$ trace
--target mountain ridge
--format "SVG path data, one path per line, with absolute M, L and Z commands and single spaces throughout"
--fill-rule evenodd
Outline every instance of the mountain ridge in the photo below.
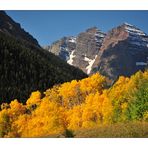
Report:
M 38 47 L 40 47 L 40 46 L 37 40 L 31 35 L 22 28 L 20 24 L 14 21 L 11 17 L 6 14 L 6 12 L 1 10 L 0 13 L 0 32 L 6 33 L 6 34 L 14 37 L 18 39 L 25 40 L 23 41 L 30 43 L 28 44 L 32 44 Z
M 79 33 L 77 36 L 73 37 L 75 36 L 64 37 L 55 42 L 49 46 L 45 47 L 45 49 L 57 55 L 62 59 L 66 61 L 71 65 L 72 65 L 81 69 L 86 73 L 89 74 L 90 72 L 90 68 L 89 68 L 92 64 L 94 58 L 95 58 L 99 51 L 98 52 L 98 48 L 100 48 L 103 41 L 104 36 L 105 38 L 105 33 L 101 32 L 97 27 L 90 27 L 92 28 L 88 28 L 86 31 Z
M 70 51 L 71 54 L 63 54 L 67 56 L 69 58 L 62 58 L 65 57 L 58 54 L 57 54 L 60 58 L 66 61 L 70 64 L 81 69 L 86 73 L 90 75 L 96 72 L 100 72 L 101 74 L 106 76 L 113 80 L 117 79 L 120 75 L 129 76 L 139 70 L 143 70 L 145 69 L 147 65 L 148 49 L 148 37 L 146 33 L 145 33 L 137 27 L 126 22 L 124 22 L 124 23 L 112 29 L 106 33 L 102 32 L 96 27 L 89 28 L 84 32 L 80 33 L 75 37 L 76 39 L 75 45 L 73 46 L 74 50 L 70 49 L 67 45 L 65 52 Z M 50 51 L 50 52 L 55 53 L 55 49 L 59 49 L 59 53 L 60 53 L 60 49 L 62 45 L 59 41 L 61 40 L 55 42 L 59 45 L 57 46 L 52 45 L 48 48 L 46 49 Z M 130 61 L 131 65 L 129 67 L 126 61 L 126 58 Z M 145 53 L 139 52 L 138 52 L 138 48 L 142 50 Z M 132 54 L 136 55 L 135 56 L 135 57 L 131 55 Z M 117 59 L 119 59 L 119 65 L 117 60 Z M 111 53 L 112 52 L 116 52 L 115 54 Z M 113 51 L 110 52 L 111 48 Z M 117 49 L 112 49 L 114 48 L 119 48 Z M 126 52 L 126 55 L 123 53 Z M 124 58 L 121 57 L 124 55 Z M 130 67 L 134 67 L 135 68 L 130 68 Z M 97 39 L 96 35 L 98 35 Z M 118 58 L 114 57 L 118 56 Z M 109 54 L 108 56 L 106 55 Z
M 39 90 L 43 92 L 44 91 L 48 88 L 52 87 L 54 85 L 59 85 L 62 83 L 70 81 L 74 79 L 78 80 L 87 77 L 87 75 L 80 70 L 68 64 L 53 54 L 43 49 L 35 43 L 25 39 L 27 35 L 25 30 L 24 32 L 26 36 L 23 38 L 24 36 L 19 35 L 19 31 L 17 35 L 22 37 L 20 38 L 16 37 L 13 33 L 11 34 L 8 34 L 6 29 L 5 31 L 0 31 L 0 87 L 0 104 L 5 102 L 9 103 L 10 102 L 14 99 L 18 99 L 20 102 L 24 103 L 29 96 L 32 91 Z M 3 30 L 3 27 L 0 26 L 0 29 Z M 17 29 L 21 31 L 21 28 Z M 4 18 L 3 21 L 5 23 Z M 5 13 L 1 14 L 4 15 Z M 10 33 L 9 30 L 8 31 Z

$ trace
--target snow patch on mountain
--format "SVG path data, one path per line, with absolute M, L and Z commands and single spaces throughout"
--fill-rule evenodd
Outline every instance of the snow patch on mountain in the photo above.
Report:
M 72 65 L 73 61 L 73 58 L 76 56 L 74 54 L 75 50 L 73 50 L 70 55 L 69 58 L 70 59 L 66 62 L 71 65 Z
M 131 41 L 131 44 L 139 46 L 141 46 L 141 43 L 135 41 Z
M 97 37 L 104 38 L 105 36 L 105 34 L 101 33 L 103 32 L 97 31 L 95 35 Z
M 136 66 L 146 66 L 147 64 L 148 63 L 142 62 L 136 62 Z
M 124 23 L 123 26 L 125 30 L 125 31 L 129 33 L 129 38 L 128 36 L 130 44 L 142 47 L 147 47 L 148 41 L 147 34 L 145 33 L 141 30 L 135 26 L 127 23 Z
M 131 34 L 136 35 L 145 36 L 146 34 L 142 31 L 136 27 L 130 24 L 126 23 L 124 23 L 126 31 Z
M 63 46 L 60 46 L 60 50 L 67 51 L 68 51 L 68 48 Z
M 126 22 L 124 24 L 128 26 L 132 27 L 134 26 Z
M 72 43 L 76 43 L 76 37 L 70 37 L 68 41 Z
M 91 74 L 90 73 L 92 69 L 92 66 L 94 63 L 97 57 L 97 54 L 94 59 L 89 59 L 89 58 L 85 56 L 84 59 L 84 60 L 88 62 L 90 64 L 86 67 L 87 71 L 87 74 Z

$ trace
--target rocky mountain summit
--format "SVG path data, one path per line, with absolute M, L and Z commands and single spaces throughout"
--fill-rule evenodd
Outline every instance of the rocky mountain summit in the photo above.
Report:
M 93 65 L 93 68 L 92 73 L 98 71 L 102 74 L 110 78 L 111 79 L 116 79 L 119 75 L 129 76 L 139 70 L 143 70 L 146 68 L 148 60 L 148 38 L 147 34 L 142 31 L 135 26 L 127 23 L 125 23 L 109 31 L 104 40 L 102 44 L 102 46 L 100 50 L 100 55 L 98 55 Z
M 119 26 L 114 28 L 106 34 L 101 31 L 95 27 L 90 28 L 74 37 L 65 37 L 58 41 L 57 41 L 46 49 L 57 55 L 68 63 L 83 70 L 86 73 L 90 75 L 98 71 L 102 74 L 108 77 L 113 80 L 117 79 L 119 75 L 129 76 L 139 70 L 143 70 L 147 67 L 148 57 L 148 35 L 141 30 L 135 26 L 127 23 L 123 23 L 123 24 Z
M 86 30 L 86 31 L 79 34 L 75 37 L 71 36 L 72 37 L 65 37 L 53 43 L 52 45 L 45 48 L 46 49 L 51 52 L 58 56 L 62 59 L 66 61 L 70 64 L 83 70 L 85 73 L 90 74 L 92 66 L 95 60 L 97 55 L 99 54 L 99 50 L 102 44 L 105 34 L 99 30 L 95 27 L 93 27 Z

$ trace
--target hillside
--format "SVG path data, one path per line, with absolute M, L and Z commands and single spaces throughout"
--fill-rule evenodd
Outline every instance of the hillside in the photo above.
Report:
M 22 102 L 23 102 L 27 101 L 25 100 L 31 92 L 35 90 L 39 90 L 43 91 L 48 88 L 54 85 L 75 79 L 80 79 L 86 77 L 86 76 L 82 71 L 75 68 L 69 65 L 54 55 L 40 48 L 36 47 L 36 46 L 16 39 L 3 33 L 0 33 L 0 60 L 1 58 L 0 65 L 0 103 L 5 102 L 9 102 L 14 99 L 16 98 Z
M 10 36 L 12 36 L 16 38 L 24 41 L 30 43 L 28 44 L 32 44 L 38 47 L 40 47 L 40 46 L 37 40 L 30 34 L 23 29 L 20 24 L 16 22 L 10 17 L 4 12 L 6 11 L 0 11 L 0 32 L 4 33 Z

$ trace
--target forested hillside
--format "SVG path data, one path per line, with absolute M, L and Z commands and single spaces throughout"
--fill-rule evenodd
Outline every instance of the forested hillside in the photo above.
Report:
M 9 103 L 11 100 L 18 99 L 19 101 L 24 103 L 31 92 L 37 90 L 44 91 L 48 88 L 52 87 L 53 85 L 58 84 L 76 79 L 81 79 L 85 77 L 87 77 L 87 75 L 85 74 L 80 70 L 72 66 L 68 65 L 68 64 L 49 52 L 42 49 L 41 48 L 22 40 L 19 40 L 11 36 L 9 36 L 4 33 L 0 32 L 0 104 L 5 102 Z
M 103 76 L 97 73 L 87 78 L 78 81 L 74 80 L 70 82 L 64 83 L 60 85 L 56 85 L 52 88 L 49 89 L 44 92 L 44 96 L 40 91 L 33 92 L 24 105 L 16 100 L 12 101 L 10 104 L 4 103 L 1 105 L 0 118 L 0 136 L 3 137 L 76 137 L 144 137 L 148 137 L 148 122 L 148 71 L 142 72 L 140 71 L 135 74 L 130 77 L 131 78 L 120 76 L 119 78 L 114 84 L 113 86 L 109 87 L 107 86 L 108 80 Z
M 28 32 L 23 29 L 20 23 L 19 23 L 14 20 L 9 16 L 7 14 L 5 11 L 0 10 L 0 32 L 4 33 L 10 36 L 15 37 L 15 38 L 26 42 L 30 44 L 34 45 L 38 47 L 40 47 L 40 46 L 37 40 Z

